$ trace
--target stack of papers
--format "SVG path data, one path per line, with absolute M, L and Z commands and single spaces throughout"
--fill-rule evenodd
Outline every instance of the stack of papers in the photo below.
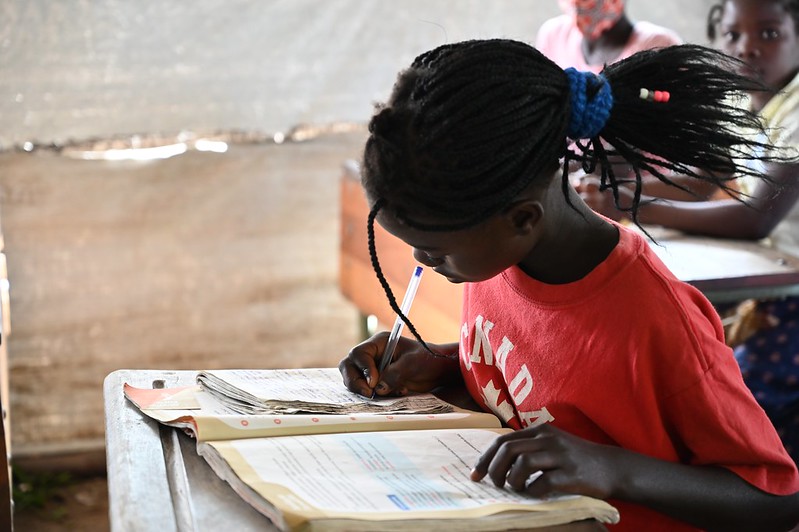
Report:
M 348 391 L 344 386 L 341 375 L 337 368 L 318 368 L 314 369 L 256 370 L 220 370 L 200 372 L 196 378 L 199 385 L 227 407 L 241 414 L 349 414 L 353 413 L 398 414 L 431 414 L 452 412 L 453 406 L 430 394 L 422 394 L 400 397 L 370 399 Z

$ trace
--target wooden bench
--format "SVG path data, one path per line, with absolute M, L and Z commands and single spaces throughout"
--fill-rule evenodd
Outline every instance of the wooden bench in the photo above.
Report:
M 373 270 L 368 250 L 367 231 L 368 204 L 360 183 L 359 169 L 355 161 L 345 161 L 340 185 L 341 227 L 339 284 L 342 293 L 357 306 L 363 317 L 370 315 L 376 316 L 380 324 L 386 328 L 392 326 L 396 315 L 389 305 L 385 294 Z M 448 282 L 445 278 L 428 270 L 423 277 L 409 317 L 424 339 L 436 343 L 459 341 L 462 287 Z M 412 249 L 406 244 L 388 233 L 376 223 L 375 228 L 376 246 L 381 267 L 397 299 L 401 300 L 414 268 L 418 264 L 412 256 Z M 408 336 L 407 327 L 403 334 Z

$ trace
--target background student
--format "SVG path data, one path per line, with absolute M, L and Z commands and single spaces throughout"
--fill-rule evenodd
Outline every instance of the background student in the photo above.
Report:
M 630 56 L 638 51 L 680 44 L 682 41 L 675 31 L 644 21 L 632 22 L 626 13 L 624 0 L 560 0 L 563 15 L 545 21 L 539 29 L 536 38 L 536 48 L 563 68 L 574 67 L 582 71 L 600 72 L 604 65 Z
M 640 235 L 593 213 L 568 184 L 569 140 L 589 139 L 597 164 L 608 164 L 602 145 L 613 145 L 635 167 L 691 168 L 702 159 L 712 169 L 727 168 L 730 143 L 756 148 L 762 144 L 737 134 L 732 124 L 758 125 L 753 114 L 723 104 L 734 92 L 757 88 L 757 83 L 733 73 L 728 56 L 701 47 L 679 46 L 641 53 L 606 67 L 602 77 L 559 67 L 528 45 L 503 39 L 449 44 L 420 55 L 399 77 L 389 100 L 371 119 L 363 161 L 363 182 L 371 207 L 367 228 L 373 265 L 395 311 L 402 315 L 381 271 L 374 239 L 375 221 L 411 246 L 418 261 L 454 282 L 464 282 L 463 321 L 459 342 L 426 346 L 403 315 L 416 340 L 403 338 L 383 375 L 376 369 L 388 337 L 384 332 L 353 348 L 340 365 L 346 387 L 365 396 L 427 391 L 442 383 L 463 380 L 473 399 L 518 431 L 499 438 L 475 466 L 474 477 L 539 496 L 554 492 L 578 493 L 611 500 L 621 511 L 620 530 L 785 529 L 799 521 L 799 475 L 773 427 L 744 384 L 713 307 L 698 291 L 674 278 Z M 641 98 L 641 88 L 658 89 L 658 98 Z M 695 173 L 697 180 L 715 176 Z M 544 475 L 528 483 L 540 469 Z
M 698 201 L 703 196 L 669 195 L 670 201 L 662 201 L 641 206 L 638 211 L 639 222 L 671 227 L 687 232 L 727 238 L 756 239 L 768 237 L 771 244 L 788 254 L 799 256 L 799 104 L 799 0 L 727 0 L 711 8 L 708 21 L 709 38 L 716 41 L 722 51 L 747 63 L 750 71 L 761 77 L 774 92 L 752 92 L 747 106 L 758 113 L 768 127 L 769 139 L 780 150 L 764 153 L 784 158 L 778 161 L 752 161 L 770 180 L 743 177 L 734 184 L 746 194 L 747 205 L 734 199 Z M 758 324 L 759 329 L 735 350 L 746 382 L 774 424 L 795 461 L 799 461 L 799 297 L 786 297 L 757 303 L 747 302 L 746 322 Z M 595 179 L 584 179 L 580 189 L 586 202 L 596 210 L 614 219 L 618 219 L 625 214 L 615 208 L 610 192 L 600 193 Z M 663 197 L 670 187 L 650 181 L 645 188 L 646 193 Z M 621 189 L 623 205 L 629 205 L 632 195 L 630 190 Z

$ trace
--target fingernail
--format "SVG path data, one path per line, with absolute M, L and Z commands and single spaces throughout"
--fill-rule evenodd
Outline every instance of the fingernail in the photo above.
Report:
M 525 489 L 529 488 L 529 486 L 535 482 L 543 473 L 543 471 L 539 470 L 530 474 L 528 478 L 526 479 L 525 484 Z
M 379 382 L 375 389 L 377 391 L 381 392 L 386 392 L 388 389 L 387 385 L 383 382 L 381 382 L 383 381 Z

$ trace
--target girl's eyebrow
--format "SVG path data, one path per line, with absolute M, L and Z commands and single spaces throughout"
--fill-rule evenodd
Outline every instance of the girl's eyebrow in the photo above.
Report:
M 758 24 L 763 25 L 778 25 L 782 24 L 783 20 L 782 19 L 774 18 L 771 18 L 767 19 L 761 19 L 757 21 Z

